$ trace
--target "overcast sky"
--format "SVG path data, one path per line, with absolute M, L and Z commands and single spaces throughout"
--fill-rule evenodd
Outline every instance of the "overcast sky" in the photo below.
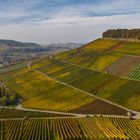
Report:
M 101 35 L 106 29 L 115 28 L 140 28 L 140 0 L 0 0 L 0 38 L 5 39 L 12 39 L 22 41 L 27 41 L 40 43 L 63 42 L 88 42 L 102 36 Z

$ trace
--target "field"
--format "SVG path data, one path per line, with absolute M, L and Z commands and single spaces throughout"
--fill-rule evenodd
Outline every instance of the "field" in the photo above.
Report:
M 125 110 L 110 104 L 102 101 L 101 100 L 97 100 L 93 102 L 85 105 L 81 107 L 70 111 L 70 112 L 74 113 L 87 114 L 97 114 L 102 115 L 100 114 L 111 115 L 115 115 L 113 114 L 118 115 L 127 115 L 127 111 Z
M 110 70 L 111 74 L 119 76 L 127 76 L 129 71 L 136 65 L 140 62 L 140 56 L 139 58 L 140 53 L 139 50 L 140 46 L 140 42 L 123 41 L 108 39 L 98 39 L 92 42 L 91 42 L 84 46 L 79 49 L 72 50 L 67 52 L 59 53 L 61 54 L 56 54 L 55 57 L 57 59 L 63 60 L 82 66 L 95 70 L 99 71 Z
M 129 70 L 138 63 L 140 62 L 140 57 L 137 57 L 133 56 L 135 57 L 131 56 L 125 56 L 123 57 L 117 61 L 110 65 L 103 70 L 108 71 L 110 71 L 108 72 L 114 75 L 123 76 L 129 75 L 128 74 Z
M 129 72 L 128 76 L 131 78 L 138 80 L 140 80 L 140 63 L 138 64 L 132 68 Z
M 6 67 L 0 68 L 0 73 L 4 73 L 17 70 L 27 67 L 27 65 L 29 62 L 30 61 L 27 61 L 17 64 Z
M 0 118 L 22 118 L 26 117 L 30 118 L 34 117 L 32 118 L 43 117 L 57 117 L 68 116 L 70 115 L 56 113 L 42 112 L 33 111 L 21 110 L 13 109 L 15 108 L 11 109 L 1 108 L 0 111 Z
M 140 48 L 140 42 L 133 42 L 129 41 L 125 41 L 120 45 L 121 46 L 115 49 L 114 50 L 114 51 L 126 54 L 136 55 L 139 56 L 140 55 L 140 51 L 139 46 Z
M 23 104 L 22 102 L 23 107 L 28 108 L 44 109 L 61 111 L 65 111 L 73 109 L 79 107 L 88 103 L 92 102 L 94 99 L 78 90 L 76 90 L 72 88 L 57 82 L 35 71 L 33 71 L 28 69 L 24 69 L 20 71 L 19 72 L 12 75 L 11 76 L 7 75 L 7 79 L 5 79 L 6 78 L 6 74 L 4 77 L 5 81 L 6 80 L 5 84 L 13 90 L 17 92 L 22 98 L 23 100 Z M 52 105 L 53 103 L 53 107 Z
M 4 85 L 18 95 L 22 100 L 22 107 L 19 109 L 5 109 L 1 106 L 0 113 L 0 139 L 5 140 L 25 140 L 29 139 L 38 140 L 104 140 L 140 140 L 140 113 L 138 113 L 140 110 L 140 56 L 139 58 L 140 53 L 139 49 L 140 43 L 136 42 L 121 41 L 112 39 L 98 39 L 80 48 L 52 55 L 52 58 L 48 57 L 47 56 L 39 59 L 33 60 L 27 63 L 22 67 L 15 65 L 14 68 L 7 67 L 4 71 L 1 68 L 0 80 Z M 133 114 L 137 114 L 135 118 Z
M 106 52 L 101 53 L 93 52 L 91 54 L 88 52 L 89 53 L 85 52 L 87 53 L 83 53 L 76 56 L 70 59 L 68 59 L 68 61 L 79 65 L 87 67 L 91 69 L 100 71 L 102 70 L 109 65 L 116 61 L 122 57 L 123 57 L 123 55 L 115 53 L 111 53 L 109 54 Z
M 91 42 L 83 47 L 83 50 L 88 51 L 86 50 L 95 51 L 103 51 L 107 50 L 111 47 L 118 44 L 120 42 L 118 40 L 106 39 L 98 39 L 96 40 L 92 42 Z
M 139 102 L 140 99 L 139 94 L 137 94 L 140 90 L 140 83 L 137 81 L 133 81 L 126 79 L 121 78 L 113 76 L 109 74 L 105 74 L 97 71 L 92 70 L 82 67 L 69 63 L 65 61 L 52 60 L 52 64 L 47 65 L 40 68 L 38 70 L 53 78 L 66 83 L 72 86 L 83 90 L 84 91 L 88 92 L 91 94 L 95 95 L 95 94 L 100 97 L 124 106 L 131 109 L 138 110 L 140 109 L 139 106 L 140 105 Z M 131 87 L 135 86 L 135 88 L 131 88 Z
M 1 125 L 0 134 L 1 139 L 17 139 L 24 140 L 29 139 L 40 140 L 38 139 L 47 140 L 52 140 L 58 139 L 63 140 L 63 139 L 67 140 L 71 140 L 76 139 L 76 140 L 80 139 L 89 140 L 100 140 L 107 139 L 105 140 L 114 139 L 140 139 L 140 129 L 139 125 L 137 125 L 140 121 L 138 120 L 133 120 L 122 118 L 104 118 L 100 117 L 88 118 L 77 118 L 68 117 L 61 119 L 62 118 L 42 119 L 38 119 L 18 120 L 12 120 L 0 121 Z

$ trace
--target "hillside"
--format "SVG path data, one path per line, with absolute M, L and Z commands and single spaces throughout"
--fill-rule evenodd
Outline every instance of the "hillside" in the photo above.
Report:
M 107 39 L 98 39 L 80 48 L 74 49 L 69 51 L 56 54 L 51 59 L 48 57 L 33 61 L 30 68 L 27 68 L 7 74 L 1 75 L 1 78 L 6 80 L 5 84 L 17 92 L 23 99 L 23 106 L 30 108 L 37 108 L 55 110 L 59 110 L 68 111 L 77 109 L 87 104 L 94 103 L 97 99 L 91 96 L 97 96 L 125 107 L 131 109 L 138 111 L 140 104 L 139 100 L 140 100 L 139 92 L 140 90 L 139 71 L 138 67 L 140 62 L 139 56 L 139 43 L 132 42 L 128 45 L 128 41 L 123 41 Z M 53 103 L 57 105 L 56 107 L 50 105 Z M 137 51 L 131 47 L 131 45 L 138 50 Z M 53 92 L 54 96 L 49 94 Z M 133 55 L 129 55 L 133 51 Z M 44 103 L 42 102 L 46 103 L 42 106 L 40 105 Z M 125 50 L 125 47 L 130 48 Z M 84 95 L 86 91 L 87 96 Z M 80 98 L 77 100 L 76 96 Z M 135 87 L 134 89 L 130 87 Z M 73 104 L 76 102 L 78 104 Z
M 10 40 L 0 39 L 0 46 L 4 46 L 13 47 L 41 47 L 41 45 L 34 43 L 18 42 L 20 41 Z
M 7 107 L 1 107 L 0 111 L 1 123 L 1 131 L 0 135 L 2 139 L 8 139 L 12 138 L 19 139 L 28 139 L 32 138 L 39 139 L 65 139 L 71 140 L 75 139 L 94 140 L 100 140 L 104 139 L 108 140 L 113 139 L 140 139 L 139 115 L 140 107 L 140 43 L 116 40 L 112 39 L 98 39 L 79 48 L 74 49 L 44 57 L 27 61 L 27 62 L 5 68 L 0 71 L 0 80 L 3 85 L 6 85 L 7 89 L 16 93 L 20 100 L 19 104 L 17 108 Z

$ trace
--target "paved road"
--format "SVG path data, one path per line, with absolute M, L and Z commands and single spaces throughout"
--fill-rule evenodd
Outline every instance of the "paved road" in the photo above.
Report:
M 67 116 L 65 117 L 36 117 L 22 118 L 6 118 L 0 119 L 0 121 L 14 120 L 37 120 L 50 119 L 62 119 L 75 118 L 85 118 L 83 116 L 79 117 L 74 116 L 76 117 L 72 116 L 74 117 L 70 116 L 72 117 Z
M 92 117 L 96 117 L 94 116 L 99 117 L 105 117 L 109 118 L 107 117 L 114 118 L 130 118 L 127 116 L 123 116 L 109 115 L 101 115 L 103 116 L 100 115 L 84 115 L 80 116 L 69 116 L 55 117 L 34 117 L 24 118 L 26 117 L 20 118 L 4 118 L 0 119 L 0 121 L 15 120 L 36 120 L 51 119 L 67 119 L 71 118 L 75 119 L 80 118 L 87 118 L 87 117 L 88 116 L 88 119 L 90 117 L 91 118 Z M 136 119 L 138 119 L 137 117 Z

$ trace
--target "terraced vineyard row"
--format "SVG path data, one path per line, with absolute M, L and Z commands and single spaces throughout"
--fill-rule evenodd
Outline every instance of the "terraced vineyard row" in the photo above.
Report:
M 67 115 L 60 114 L 56 113 L 58 114 L 54 113 L 49 113 L 43 112 L 29 111 L 20 110 L 12 109 L 0 109 L 0 118 L 16 118 L 31 117 L 56 117 L 69 116 Z
M 0 134 L 1 140 L 14 140 L 18 139 L 23 140 L 30 140 L 28 139 L 38 140 L 42 139 L 43 140 L 56 140 L 54 139 L 61 140 L 83 140 L 81 139 L 88 140 L 101 140 L 106 139 L 104 140 L 119 139 L 131 139 L 136 140 L 140 139 L 140 125 L 139 127 L 140 120 L 121 119 L 119 118 L 109 118 L 96 117 L 92 118 L 72 118 L 42 119 L 38 119 L 18 120 L 14 120 L 0 121 L 1 126 L 0 130 Z
M 135 79 L 140 80 L 140 63 L 138 64 L 135 66 L 133 66 L 135 67 L 131 69 L 128 75 L 129 77 Z

